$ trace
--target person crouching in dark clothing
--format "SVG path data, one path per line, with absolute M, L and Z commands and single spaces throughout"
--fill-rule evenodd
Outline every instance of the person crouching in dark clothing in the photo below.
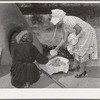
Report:
M 36 61 L 41 64 L 45 64 L 47 63 L 49 59 L 40 53 L 36 47 L 32 44 L 33 40 L 32 36 L 29 31 L 25 30 L 21 31 L 16 37 L 16 40 L 17 44 L 14 50 L 14 56 L 13 63 L 11 67 L 11 83 L 14 87 L 19 88 L 30 87 L 30 85 L 31 85 L 39 80 L 40 77 L 39 70 L 37 67 L 36 63 L 35 65 L 35 61 Z

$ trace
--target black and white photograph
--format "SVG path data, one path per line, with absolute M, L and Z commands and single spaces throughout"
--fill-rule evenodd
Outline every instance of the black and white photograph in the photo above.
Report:
M 86 88 L 84 89 L 91 88 L 100 88 L 100 46 L 100 2 L 80 2 L 62 1 L 56 2 L 52 1 L 46 2 L 40 1 L 42 2 L 37 1 L 35 2 L 8 2 L 0 3 L 0 89 L 14 89 L 12 88 L 19 89 L 27 89 L 32 88 L 30 89 L 45 88 L 49 89 L 51 88 L 55 89 L 65 88 L 63 89 L 72 88 Z

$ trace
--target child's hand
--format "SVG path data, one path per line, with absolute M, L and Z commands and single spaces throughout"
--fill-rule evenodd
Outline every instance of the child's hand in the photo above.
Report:
M 50 59 L 53 57 L 50 55 L 46 56 Z
M 57 56 L 54 56 L 48 55 L 49 60 L 53 59 L 53 58 Z

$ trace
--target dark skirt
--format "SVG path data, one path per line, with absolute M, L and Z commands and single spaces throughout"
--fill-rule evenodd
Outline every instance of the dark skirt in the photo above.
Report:
M 33 63 L 28 62 L 26 63 L 22 62 L 18 62 L 14 64 L 13 64 L 11 68 L 11 84 L 17 88 L 21 88 L 26 84 L 24 83 L 29 82 L 30 86 L 31 85 L 39 80 L 40 76 L 39 74 L 39 70 L 35 64 Z

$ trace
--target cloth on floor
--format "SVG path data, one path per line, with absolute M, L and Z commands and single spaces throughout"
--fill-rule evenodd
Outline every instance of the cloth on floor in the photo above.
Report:
M 63 57 L 56 57 L 52 59 L 46 64 L 46 69 L 48 74 L 52 75 L 54 73 L 62 72 L 67 73 L 69 68 L 69 60 Z

